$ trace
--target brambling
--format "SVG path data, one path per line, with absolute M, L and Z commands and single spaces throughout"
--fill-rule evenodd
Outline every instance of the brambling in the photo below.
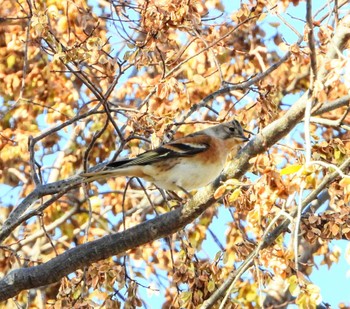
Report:
M 244 134 L 241 125 L 237 120 L 228 122 L 213 126 L 191 134 L 163 145 L 153 150 L 146 151 L 134 158 L 117 160 L 106 165 L 105 169 L 96 172 L 82 173 L 81 176 L 86 178 L 86 182 L 91 182 L 95 180 L 99 180 L 114 176 L 119 176 L 140 177 L 154 184 L 161 189 L 176 191 L 180 189 L 185 192 L 205 186 L 215 180 L 220 174 L 230 153 L 234 155 L 237 153 L 243 143 L 249 140 Z

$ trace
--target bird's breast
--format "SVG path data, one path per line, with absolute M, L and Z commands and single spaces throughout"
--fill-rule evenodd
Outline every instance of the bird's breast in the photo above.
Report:
M 162 189 L 178 191 L 180 187 L 188 191 L 205 186 L 214 180 L 218 177 L 223 168 L 223 163 L 217 160 L 209 161 L 205 164 L 191 160 L 185 160 L 177 159 L 176 163 L 171 166 L 163 166 L 163 164 L 152 166 L 144 166 L 144 173 L 150 176 L 155 184 Z M 170 164 L 170 159 L 168 164 Z

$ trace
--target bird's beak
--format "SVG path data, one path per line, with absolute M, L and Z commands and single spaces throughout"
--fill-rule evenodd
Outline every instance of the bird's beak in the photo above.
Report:
M 249 141 L 249 138 L 248 138 L 244 136 L 240 136 L 239 139 L 242 141 L 240 142 L 245 142 Z
M 252 136 L 256 135 L 252 132 L 248 130 L 244 129 L 243 128 L 243 132 L 248 133 L 249 134 L 249 138 L 248 138 L 244 136 L 245 141 L 249 141 L 251 136 L 254 135 Z

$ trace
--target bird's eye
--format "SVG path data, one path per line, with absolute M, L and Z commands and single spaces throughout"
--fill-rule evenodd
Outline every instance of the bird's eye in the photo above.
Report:
M 235 128 L 233 127 L 229 127 L 230 132 L 235 132 Z

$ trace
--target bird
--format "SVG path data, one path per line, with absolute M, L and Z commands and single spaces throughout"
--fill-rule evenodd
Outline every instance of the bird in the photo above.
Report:
M 111 177 L 125 176 L 130 177 L 139 177 L 154 184 L 159 188 L 164 190 L 175 191 L 181 190 L 188 194 L 191 191 L 205 186 L 212 182 L 219 176 L 222 171 L 230 153 L 235 156 L 243 144 L 249 140 L 244 134 L 244 131 L 240 123 L 234 119 L 234 120 L 206 128 L 165 144 L 152 150 L 146 151 L 133 158 L 120 159 L 107 164 L 103 170 L 93 172 L 81 173 L 79 176 L 84 177 L 84 182 L 90 182 Z

